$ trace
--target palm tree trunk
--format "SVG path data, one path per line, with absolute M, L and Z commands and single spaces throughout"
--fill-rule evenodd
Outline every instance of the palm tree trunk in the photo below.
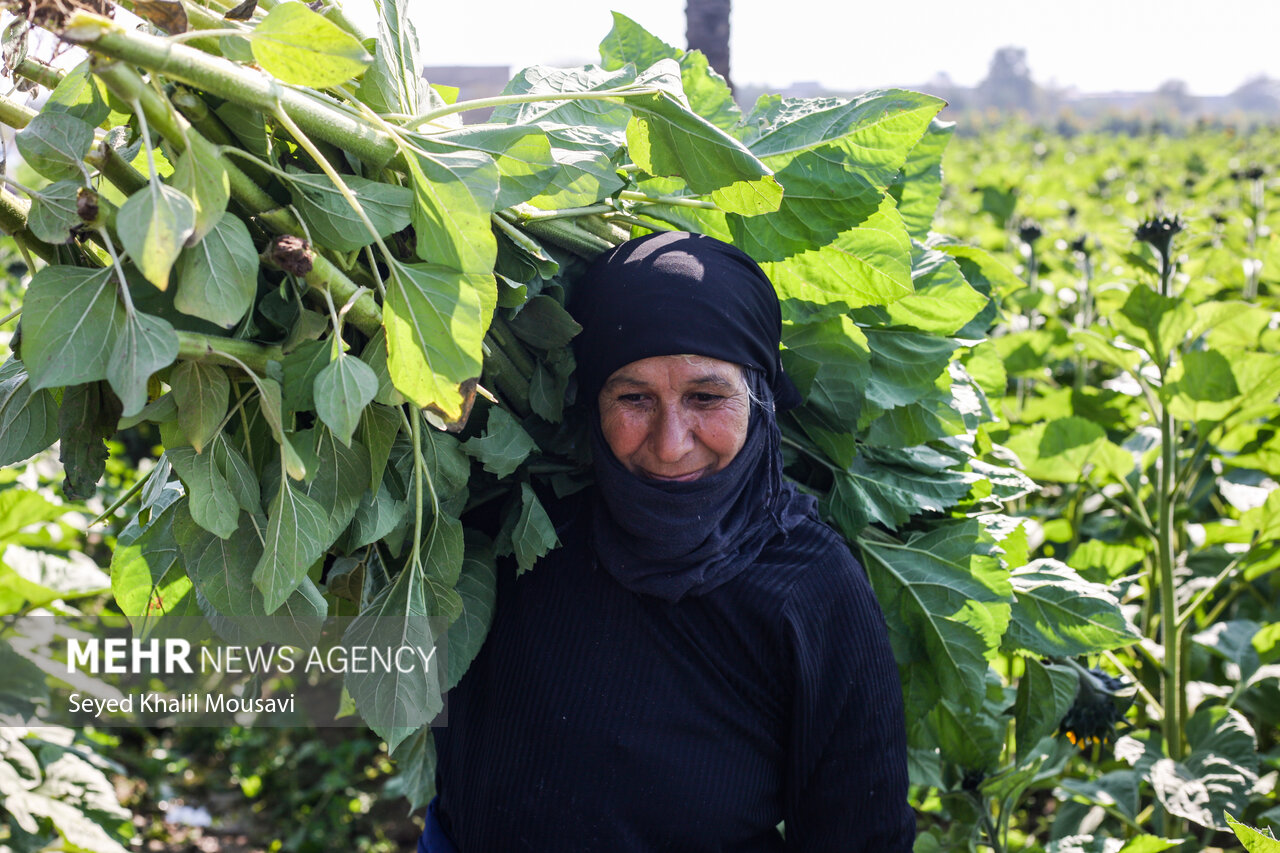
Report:
M 730 51 L 729 47 L 731 0 L 686 0 L 686 36 L 688 48 L 700 50 L 707 56 L 710 66 L 726 80 L 732 88 L 730 73 Z

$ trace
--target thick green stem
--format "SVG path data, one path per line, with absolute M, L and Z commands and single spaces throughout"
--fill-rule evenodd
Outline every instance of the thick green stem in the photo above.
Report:
M 312 270 L 304 278 L 308 286 L 316 291 L 318 295 L 328 292 L 336 304 L 343 305 L 355 294 L 359 287 L 337 267 L 322 255 L 317 253 L 313 259 Z M 372 294 L 366 292 L 352 306 L 347 314 L 347 321 L 368 336 L 374 335 L 382 325 L 382 314 Z
M 305 133 L 347 151 L 374 168 L 382 168 L 398 153 L 395 141 L 387 134 L 341 110 L 327 106 L 321 101 L 284 85 L 264 74 L 190 47 L 131 30 L 108 19 L 78 10 L 71 17 L 62 37 L 105 56 L 121 60 L 264 113 L 273 114 L 279 104 Z
M 50 90 L 54 89 L 61 81 L 65 75 L 62 71 L 36 59 L 28 57 L 18 64 L 14 71 L 16 75 L 32 81 Z
M 1160 413 L 1161 437 L 1161 458 L 1157 489 L 1157 568 L 1160 586 L 1161 630 L 1165 654 L 1163 673 L 1162 700 L 1165 712 L 1163 730 L 1167 755 L 1176 762 L 1182 758 L 1183 712 L 1185 705 L 1185 689 L 1182 677 L 1181 632 L 1177 625 L 1178 615 L 1175 592 L 1175 485 L 1177 481 L 1177 425 L 1167 406 Z M 1169 255 L 1162 255 L 1160 291 L 1162 296 L 1170 297 L 1172 265 Z M 1170 352 L 1160 366 L 1163 383 L 1171 366 L 1172 356 Z
M 14 238 L 23 248 L 39 257 L 47 263 L 55 263 L 57 255 L 56 248 L 37 239 L 26 230 L 29 203 L 4 189 L 0 189 L 0 230 Z
M 179 341 L 178 359 L 230 366 L 247 366 L 260 374 L 265 372 L 269 361 L 279 361 L 284 357 L 280 347 L 264 345 L 242 340 L 214 336 L 180 330 L 177 334 Z
M 524 229 L 539 238 L 573 252 L 588 260 L 593 259 L 602 252 L 614 248 L 614 244 L 583 230 L 574 222 L 556 219 L 545 221 L 531 221 L 523 224 Z M 518 217 L 505 211 L 499 211 L 499 215 L 513 222 L 518 221 Z
M 413 129 L 447 116 L 475 109 L 487 109 L 517 104 L 585 100 L 602 100 L 622 103 L 622 96 L 637 96 L 660 93 L 661 89 L 653 88 L 640 87 L 635 88 L 581 92 L 567 92 L 550 95 L 545 93 L 501 96 L 459 102 L 430 112 L 416 118 L 407 124 L 407 128 Z
M 530 357 L 502 317 L 495 315 L 489 328 L 488 335 L 516 369 L 526 383 L 531 379 L 536 366 L 534 360 Z

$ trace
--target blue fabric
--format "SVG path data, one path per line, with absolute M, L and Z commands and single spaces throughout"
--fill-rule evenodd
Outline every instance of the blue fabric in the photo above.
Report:
M 691 482 L 660 482 L 635 476 L 613 455 L 602 433 L 598 413 L 591 413 L 594 468 L 602 504 L 594 511 L 591 544 L 599 563 L 625 588 L 675 603 L 687 595 L 703 595 L 749 567 L 770 539 L 793 529 L 805 518 L 816 518 L 816 502 L 783 476 L 779 428 L 773 411 L 771 390 L 760 370 L 746 370 L 748 384 L 761 404 L 753 404 L 745 444 L 726 468 Z
M 445 833 L 439 821 L 438 808 L 439 797 L 437 796 L 429 803 L 425 816 L 425 827 L 418 844 L 417 853 L 459 853 L 457 848 Z

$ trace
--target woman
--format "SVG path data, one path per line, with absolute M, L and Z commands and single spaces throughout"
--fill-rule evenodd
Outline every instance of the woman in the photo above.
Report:
M 576 288 L 571 310 L 584 329 L 575 342 L 580 400 L 595 401 L 591 419 L 596 487 L 553 511 L 562 546 L 521 577 L 501 571 L 495 617 L 483 649 L 448 700 L 449 725 L 436 730 L 438 799 L 431 806 L 420 850 L 503 851 L 910 851 L 915 824 L 906 800 L 906 749 L 900 686 L 883 619 L 864 574 L 841 538 L 817 519 L 813 500 L 783 478 L 775 411 L 801 402 L 778 357 L 781 326 L 778 301 L 766 276 L 747 255 L 710 237 L 664 232 L 627 242 L 596 260 Z

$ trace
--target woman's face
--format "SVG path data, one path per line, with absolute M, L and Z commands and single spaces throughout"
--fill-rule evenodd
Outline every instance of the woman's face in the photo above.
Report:
M 649 479 L 671 481 L 690 481 L 725 468 L 740 451 L 746 439 L 750 404 L 742 369 L 734 363 L 704 356 L 673 355 L 648 358 L 629 363 L 611 374 L 597 398 L 603 434 L 614 455 L 632 474 Z

